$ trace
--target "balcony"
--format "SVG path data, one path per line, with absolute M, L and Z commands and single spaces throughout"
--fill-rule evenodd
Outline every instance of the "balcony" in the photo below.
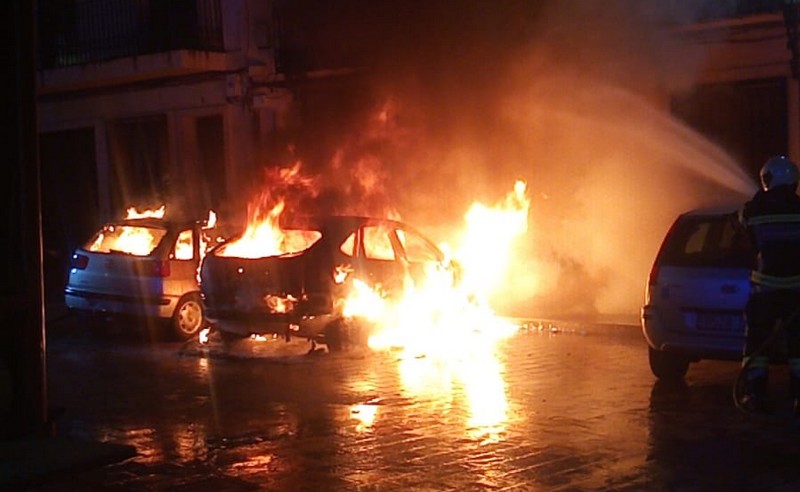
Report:
M 223 20 L 220 0 L 38 0 L 38 48 L 37 67 L 39 71 L 40 90 L 44 92 L 88 87 L 225 69 L 226 62 L 223 43 Z

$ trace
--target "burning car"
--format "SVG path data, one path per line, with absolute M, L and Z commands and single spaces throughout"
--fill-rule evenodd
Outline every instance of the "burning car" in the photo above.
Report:
M 420 281 L 432 271 L 445 272 L 455 283 L 459 270 L 436 245 L 412 227 L 399 221 L 359 216 L 325 216 L 298 220 L 294 224 L 272 227 L 260 234 L 250 229 L 212 249 L 202 262 L 200 273 L 200 283 L 206 315 L 212 324 L 225 337 L 277 334 L 288 337 L 297 336 L 324 343 L 332 350 L 339 350 L 349 343 L 366 343 L 365 323 L 353 322 L 344 315 L 344 301 L 352 292 L 355 285 L 368 285 L 371 290 L 389 298 L 400 295 L 406 283 Z
M 130 208 L 126 219 L 105 223 L 91 239 L 73 253 L 65 291 L 65 304 L 74 313 L 93 322 L 113 316 L 141 316 L 165 321 L 172 334 L 181 339 L 193 338 L 206 324 L 198 284 L 198 270 L 202 256 L 212 244 L 209 233 L 216 218 L 211 214 L 209 220 L 181 222 L 164 219 L 164 207 L 157 210 L 140 213 Z

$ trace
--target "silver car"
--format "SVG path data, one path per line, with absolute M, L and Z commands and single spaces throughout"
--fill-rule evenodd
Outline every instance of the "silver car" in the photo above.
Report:
M 690 363 L 703 359 L 722 360 L 741 360 L 745 336 L 744 311 L 750 291 L 749 277 L 755 261 L 755 255 L 745 232 L 737 221 L 737 207 L 720 208 L 692 210 L 678 217 L 666 235 L 655 260 L 646 286 L 644 306 L 641 311 L 641 325 L 648 345 L 650 366 L 654 375 L 660 379 L 680 380 L 685 376 Z
M 65 291 L 65 303 L 69 309 L 80 316 L 94 321 L 116 315 L 139 316 L 162 320 L 175 336 L 183 340 L 195 336 L 206 322 L 198 285 L 198 269 L 208 238 L 204 229 L 205 222 L 177 223 L 155 218 L 138 218 L 107 223 L 88 241 L 73 253 Z

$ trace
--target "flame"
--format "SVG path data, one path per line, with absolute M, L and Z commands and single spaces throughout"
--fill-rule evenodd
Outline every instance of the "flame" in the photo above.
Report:
M 298 190 L 312 195 L 315 184 L 314 179 L 303 176 L 300 172 L 300 163 L 298 162 L 291 167 L 274 170 L 268 174 L 268 180 L 272 182 L 267 186 L 267 190 L 262 192 L 248 204 L 247 221 L 243 234 L 238 238 L 221 246 L 217 252 L 221 256 L 248 258 L 258 258 L 299 252 L 308 248 L 322 236 L 319 231 L 282 228 L 281 217 L 286 207 L 286 199 L 281 195 Z
M 140 212 L 133 206 L 129 207 L 126 211 L 126 219 L 151 218 L 163 218 L 165 215 L 165 205 L 161 205 L 158 209 L 146 209 Z
M 202 329 L 201 329 L 198 336 L 198 340 L 200 344 L 207 344 L 209 341 L 210 332 L 210 328 L 204 328 Z
M 94 239 L 87 247 L 87 251 L 98 252 L 119 252 L 136 256 L 146 256 L 150 254 L 157 245 L 163 235 L 164 230 L 143 227 L 124 225 L 107 225 L 102 231 L 98 233 Z M 156 235 L 159 231 L 163 233 L 160 235 Z
M 353 279 L 351 292 L 344 302 L 342 313 L 347 317 L 363 317 L 378 326 L 369 343 L 374 348 L 402 347 L 425 354 L 453 352 L 453 344 L 459 345 L 457 353 L 462 354 L 507 337 L 515 331 L 516 327 L 495 314 L 489 304 L 489 296 L 500 283 L 512 259 L 514 240 L 526 232 L 530 202 L 526 195 L 526 182 L 517 180 L 513 190 L 498 204 L 491 208 L 478 202 L 473 204 L 465 216 L 466 228 L 456 248 L 444 244 L 443 250 L 453 250 L 460 272 L 460 281 L 456 282 L 452 271 L 436 266 L 429 266 L 422 278 L 414 281 L 407 277 L 401 299 L 389 301 L 375 286 L 369 286 L 360 279 Z
M 389 299 L 377 286 L 370 286 L 360 279 L 347 279 L 351 287 L 349 295 L 343 300 L 342 313 L 345 317 L 359 317 L 370 321 L 376 327 L 369 339 L 369 346 L 375 350 L 400 349 L 404 352 L 399 368 L 404 390 L 416 396 L 456 394 L 453 387 L 456 383 L 462 388 L 470 414 L 464 423 L 468 437 L 484 443 L 502 441 L 508 419 L 508 403 L 502 365 L 496 356 L 497 344 L 517 332 L 518 326 L 494 313 L 488 301 L 493 290 L 498 286 L 512 261 L 514 241 L 527 232 L 527 222 L 530 202 L 526 194 L 526 182 L 517 181 L 512 191 L 499 203 L 492 207 L 475 202 L 465 216 L 465 229 L 455 247 L 443 244 L 441 250 L 450 252 L 460 266 L 460 281 L 455 281 L 452 270 L 431 265 L 420 280 L 406 279 L 403 295 L 398 299 Z M 336 272 L 346 278 L 350 272 L 337 268 Z
M 513 191 L 509 193 L 501 203 L 494 207 L 488 207 L 480 203 L 474 203 L 466 214 L 467 229 L 455 254 L 456 258 L 463 267 L 463 282 L 484 300 L 497 288 L 507 272 L 512 255 L 511 248 L 516 238 L 526 233 L 530 202 L 526 195 L 526 182 L 519 180 L 515 182 Z

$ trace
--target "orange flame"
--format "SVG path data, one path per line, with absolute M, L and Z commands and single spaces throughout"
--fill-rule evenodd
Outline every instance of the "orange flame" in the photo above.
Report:
M 237 239 L 231 241 L 220 247 L 217 254 L 224 256 L 247 258 L 258 258 L 302 251 L 308 248 L 322 236 L 318 231 L 287 229 L 281 227 L 281 217 L 286 207 L 286 199 L 282 195 L 291 189 L 314 190 L 314 178 L 304 177 L 300 172 L 300 162 L 291 167 L 279 169 L 275 172 L 269 173 L 268 180 L 275 180 L 248 205 L 247 222 L 243 234 Z
M 456 284 L 450 271 L 434 267 L 429 268 L 422 281 L 406 280 L 404 292 L 399 300 L 390 301 L 359 279 L 354 279 L 352 292 L 344 302 L 343 314 L 349 317 L 363 317 L 378 325 L 369 343 L 372 348 L 400 347 L 427 354 L 460 353 L 484 347 L 513 333 L 517 328 L 496 315 L 489 305 L 489 295 L 499 283 L 511 260 L 514 240 L 527 231 L 527 220 L 530 202 L 526 195 L 526 184 L 519 180 L 502 202 L 492 208 L 476 202 L 466 215 L 466 228 L 454 255 L 461 268 L 461 281 Z M 454 350 L 454 344 L 459 345 L 461 350 Z
M 165 215 L 165 205 L 161 205 L 158 209 L 146 209 L 140 212 L 133 206 L 129 207 L 126 211 L 126 219 L 151 218 L 163 218 Z

